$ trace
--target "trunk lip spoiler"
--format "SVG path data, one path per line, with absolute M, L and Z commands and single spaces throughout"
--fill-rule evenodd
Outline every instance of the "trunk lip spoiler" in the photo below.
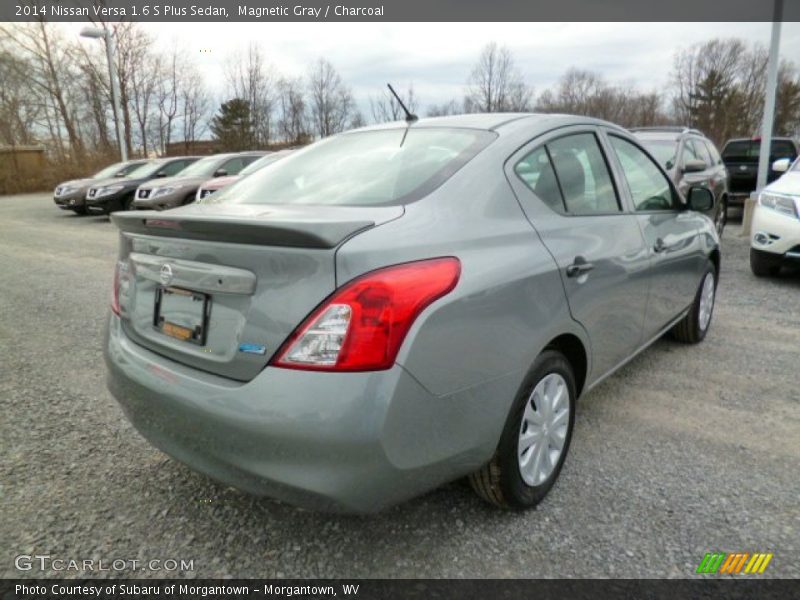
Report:
M 333 248 L 352 236 L 376 225 L 376 219 L 346 217 L 338 219 L 284 217 L 276 219 L 262 219 L 221 215 L 178 214 L 166 215 L 157 211 L 128 211 L 111 215 L 112 222 L 124 233 L 248 244 L 327 249 Z

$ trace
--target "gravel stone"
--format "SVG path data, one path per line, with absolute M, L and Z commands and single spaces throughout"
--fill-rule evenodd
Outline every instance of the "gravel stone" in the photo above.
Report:
M 748 244 L 735 221 L 725 230 L 720 288 L 711 330 L 704 343 L 693 347 L 662 339 L 579 401 L 572 447 L 559 481 L 538 509 L 522 513 L 500 512 L 479 500 L 462 482 L 454 482 L 378 515 L 363 517 L 321 515 L 262 498 L 256 498 L 219 484 L 170 459 L 144 441 L 127 422 L 105 386 L 102 341 L 117 246 L 116 230 L 105 217 L 80 217 L 57 209 L 47 193 L 0 197 L 0 499 L 1 577 L 140 577 L 691 577 L 706 551 L 774 552 L 766 577 L 800 577 L 800 482 L 796 468 L 800 462 L 800 270 L 786 270 L 780 278 L 758 280 L 748 271 Z M 194 571 L 52 572 L 16 571 L 14 556 L 38 553 L 64 559 L 193 559 Z

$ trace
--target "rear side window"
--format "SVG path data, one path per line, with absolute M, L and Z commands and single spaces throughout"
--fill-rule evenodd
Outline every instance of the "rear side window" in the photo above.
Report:
M 594 134 L 587 133 L 564 136 L 547 144 L 559 186 L 568 212 L 577 215 L 601 214 L 619 212 L 620 208 L 610 174 L 604 157 Z
M 726 160 L 735 161 L 750 162 L 757 161 L 759 157 L 761 143 L 760 140 L 741 140 L 728 143 L 723 150 L 722 156 Z M 782 158 L 789 158 L 793 160 L 797 155 L 794 144 L 787 140 L 772 140 L 771 147 L 770 160 L 773 161 Z
M 797 157 L 797 153 L 793 144 L 788 141 L 773 141 L 771 145 L 771 160 L 776 160 L 780 158 L 789 158 L 792 160 Z
M 621 138 L 614 136 L 609 136 L 612 145 L 618 157 L 635 206 L 636 211 L 671 210 L 678 207 L 668 180 L 652 160 L 641 150 L 633 144 Z
M 514 170 L 518 177 L 543 201 L 552 209 L 563 213 L 565 209 L 555 174 L 547 152 L 543 146 L 527 155 L 517 163 Z
M 415 128 L 398 128 L 348 133 L 325 139 L 284 158 L 265 169 L 261 169 L 208 198 L 210 203 L 275 204 L 307 204 L 365 206 L 403 204 L 422 198 L 438 187 L 496 138 L 496 134 L 490 131 L 452 128 Z

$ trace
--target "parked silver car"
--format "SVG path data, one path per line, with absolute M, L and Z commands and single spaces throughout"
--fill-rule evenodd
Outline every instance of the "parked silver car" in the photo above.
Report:
M 683 198 L 663 170 L 627 131 L 604 121 L 561 115 L 477 114 L 381 125 L 345 133 L 317 142 L 195 204 L 164 213 L 117 213 L 111 217 L 122 233 L 105 351 L 109 387 L 136 428 L 157 447 L 201 472 L 245 490 L 324 510 L 372 512 L 467 474 L 482 497 L 502 507 L 523 508 L 537 504 L 557 480 L 571 441 L 577 399 L 667 331 L 684 342 L 701 342 L 710 327 L 720 262 L 719 240 L 712 221 L 703 213 L 714 202 L 707 188 L 694 188 Z

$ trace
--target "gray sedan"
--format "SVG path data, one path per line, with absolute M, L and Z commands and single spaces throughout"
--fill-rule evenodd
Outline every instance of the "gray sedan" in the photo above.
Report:
M 720 262 L 719 240 L 711 219 L 701 213 L 714 202 L 707 188 L 692 188 L 684 198 L 657 163 L 628 132 L 607 122 L 561 115 L 477 114 L 374 126 L 324 139 L 194 205 L 167 212 L 114 213 L 121 239 L 105 350 L 109 387 L 136 428 L 159 449 L 218 480 L 251 492 L 322 510 L 373 512 L 465 475 L 481 497 L 503 508 L 528 508 L 538 503 L 556 482 L 570 446 L 577 399 L 666 332 L 687 344 L 702 341 L 710 327 Z

